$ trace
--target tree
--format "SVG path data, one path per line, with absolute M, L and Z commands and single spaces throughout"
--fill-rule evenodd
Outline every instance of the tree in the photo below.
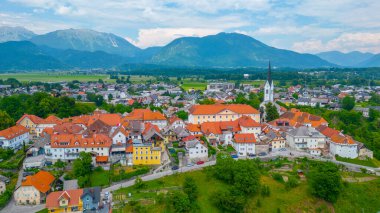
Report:
M 137 189 L 141 189 L 145 187 L 146 185 L 144 182 L 141 177 L 137 177 L 135 181 L 135 185 L 134 185 Z
M 349 111 L 353 109 L 355 105 L 355 98 L 353 97 L 347 96 L 343 98 L 342 101 L 342 108 Z
M 175 212 L 189 212 L 191 209 L 191 203 L 188 196 L 181 191 L 174 191 L 172 195 L 171 196 L 172 203 L 175 210 Z
M 14 125 L 14 121 L 7 112 L 0 110 L 0 130 L 2 130 L 10 127 Z
M 92 170 L 92 158 L 90 153 L 80 152 L 79 157 L 73 161 L 73 171 L 75 176 L 78 177 L 82 177 L 91 174 Z
M 181 110 L 176 113 L 177 117 L 183 120 L 187 120 L 188 118 L 188 112 L 184 111 L 185 110 Z
M 294 99 L 298 99 L 299 97 L 300 96 L 296 93 L 293 93 L 292 96 Z
M 112 94 L 108 94 L 108 101 L 114 100 L 113 99 L 113 95 Z
M 312 168 L 308 175 L 308 181 L 311 192 L 314 196 L 321 198 L 332 203 L 336 202 L 341 191 L 342 187 L 342 179 L 340 174 L 339 169 L 335 164 L 330 162 L 326 163 L 321 163 L 317 164 L 314 168 Z
M 198 195 L 198 187 L 195 181 L 192 177 L 186 177 L 183 186 L 183 190 L 187 195 L 191 203 L 195 202 Z
M 225 190 L 220 190 L 215 193 L 212 197 L 212 201 L 216 207 L 220 209 L 222 213 L 223 212 L 243 212 L 243 211 L 246 201 L 245 197 L 235 193 L 237 192 L 223 189 Z
M 54 165 L 55 168 L 62 169 L 66 166 L 66 163 L 62 161 L 59 159 L 54 163 L 53 167 Z
M 275 105 L 273 105 L 270 101 L 269 103 L 265 105 L 266 115 L 266 117 L 265 118 L 267 122 L 274 120 L 278 118 L 279 118 L 279 114 Z

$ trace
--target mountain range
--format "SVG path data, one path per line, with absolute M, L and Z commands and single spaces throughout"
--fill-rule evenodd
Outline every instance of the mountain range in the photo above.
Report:
M 316 55 L 299 53 L 269 46 L 249 36 L 236 33 L 223 33 L 202 37 L 184 37 L 176 39 L 162 47 L 152 47 L 145 49 L 140 49 L 123 38 L 113 34 L 84 29 L 74 29 L 60 30 L 41 35 L 37 35 L 27 29 L 19 27 L 0 27 L 0 56 L 10 55 L 0 58 L 0 67 L 1 71 L 14 70 L 32 70 L 85 68 L 119 68 L 124 64 L 140 64 L 179 67 L 215 67 L 226 68 L 249 67 L 266 67 L 269 59 L 275 67 L 308 68 L 330 67 L 345 66 L 379 66 L 380 59 L 369 53 L 354 52 L 347 54 L 336 52 L 321 53 Z
M 324 52 L 316 54 L 319 57 L 325 60 L 330 62 L 341 66 L 352 67 L 356 67 L 361 65 L 362 63 L 362 66 L 366 66 L 365 64 L 368 62 L 365 62 L 374 56 L 374 54 L 370 53 L 364 53 L 357 51 L 350 52 L 346 53 L 344 53 L 337 51 L 330 51 L 328 52 Z

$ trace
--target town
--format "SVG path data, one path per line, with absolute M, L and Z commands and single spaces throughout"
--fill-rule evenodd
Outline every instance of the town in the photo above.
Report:
M 15 79 L 8 79 L 1 82 L 2 103 L 5 109 L 12 106 L 14 96 L 31 95 L 35 99 L 40 99 L 38 114 L 18 113 L 16 109 L 2 116 L 4 121 L 7 117 L 20 115 L 13 125 L 0 131 L 0 143 L 2 158 L 1 169 L 6 176 L 0 176 L 1 196 L 7 196 L 10 202 L 6 208 L 11 212 L 22 211 L 28 208 L 45 209 L 49 212 L 77 212 L 111 212 L 115 201 L 109 193 L 121 187 L 111 187 L 141 176 L 160 174 L 167 174 L 195 170 L 215 164 L 216 157 L 223 153 L 234 159 L 259 159 L 266 161 L 273 159 L 306 157 L 313 160 L 326 161 L 345 166 L 352 171 L 378 175 L 380 170 L 367 165 L 377 161 L 373 156 L 378 156 L 373 147 L 340 129 L 335 129 L 324 117 L 306 111 L 325 109 L 332 112 L 347 111 L 358 112 L 363 118 L 368 119 L 378 116 L 380 108 L 375 106 L 359 107 L 354 103 L 367 103 L 380 100 L 380 87 L 366 86 L 333 85 L 329 87 L 310 88 L 305 85 L 283 86 L 276 85 L 272 78 L 271 64 L 268 65 L 266 81 L 258 85 L 210 80 L 203 89 L 195 88 L 184 88 L 170 81 L 151 82 L 147 84 L 131 83 L 128 77 L 117 78 L 117 83 L 108 83 L 101 80 L 94 82 L 84 82 L 78 81 L 54 83 L 42 83 L 25 87 Z M 69 98 L 64 100 L 90 105 L 68 116 L 60 117 L 63 113 L 54 113 L 54 98 Z M 11 176 L 7 171 L 20 174 Z

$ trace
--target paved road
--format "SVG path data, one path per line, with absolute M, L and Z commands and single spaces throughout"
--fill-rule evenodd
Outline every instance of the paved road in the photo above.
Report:
M 15 202 L 13 198 L 11 200 L 5 208 L 0 211 L 0 212 L 9 213 L 33 213 L 41 210 L 45 208 L 45 204 L 37 205 L 31 206 L 33 205 L 15 205 Z
M 197 170 L 205 167 L 215 165 L 216 161 L 210 161 L 205 163 L 201 165 L 195 165 L 191 167 L 182 167 L 178 170 L 174 171 L 171 170 L 147 175 L 141 177 L 143 181 L 148 181 L 160 178 L 166 176 L 171 175 L 175 173 L 183 173 L 185 172 Z M 120 183 L 114 185 L 103 189 L 101 193 L 110 192 L 117 190 L 121 188 L 128 187 L 134 185 L 135 181 L 136 180 L 130 180 Z

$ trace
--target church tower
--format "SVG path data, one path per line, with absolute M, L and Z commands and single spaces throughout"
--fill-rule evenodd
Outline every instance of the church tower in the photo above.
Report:
M 273 80 L 271 78 L 271 65 L 269 60 L 268 71 L 268 73 L 267 80 L 264 87 L 264 101 L 265 103 L 272 102 L 273 104 L 274 98 L 274 87 Z

